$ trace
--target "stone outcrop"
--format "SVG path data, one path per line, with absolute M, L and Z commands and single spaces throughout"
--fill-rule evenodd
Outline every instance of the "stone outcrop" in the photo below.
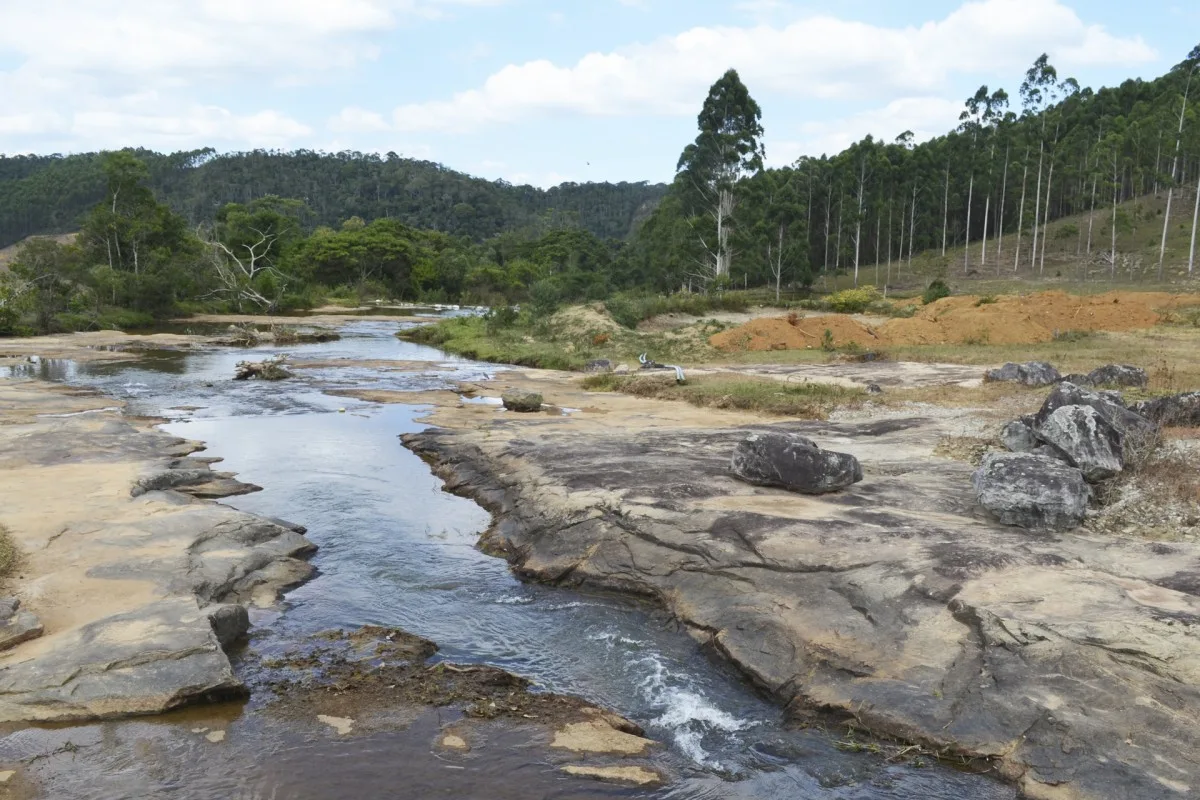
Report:
M 1125 388 L 1144 388 L 1148 383 L 1148 375 L 1144 369 L 1129 365 L 1117 365 L 1113 364 L 1100 367 L 1087 374 L 1087 383 L 1092 386 L 1109 386 Z
M 1001 441 L 1008 450 L 1015 453 L 1032 452 L 1039 444 L 1030 421 L 1023 418 L 1009 422 L 1002 428 L 1000 436 Z
M 540 411 L 544 401 L 543 395 L 532 392 L 505 392 L 502 397 L 502 403 L 504 408 L 510 411 L 525 413 L 530 413 Z
M 1067 530 L 1078 526 L 1085 515 L 1091 493 L 1081 471 L 1052 458 L 1030 453 L 991 453 L 985 456 L 982 466 L 974 473 L 972 480 L 980 503 L 1002 523 L 1030 529 Z
M 1124 437 L 1128 446 L 1135 446 L 1152 439 L 1157 434 L 1157 426 L 1145 417 L 1126 407 L 1119 393 L 1090 390 L 1067 382 L 1061 382 L 1053 389 L 1034 418 L 1035 429 L 1041 426 L 1051 414 L 1061 407 L 1076 405 L 1088 406 L 1092 408 Z
M 837 491 L 862 480 L 864 474 L 858 461 L 853 455 L 822 450 L 811 440 L 801 436 L 784 432 L 767 431 L 750 433 L 735 447 L 730 466 L 733 475 L 753 485 L 778 487 L 805 494 L 821 494 Z
M 986 371 L 984 380 L 994 382 L 1017 382 L 1029 386 L 1044 386 L 1053 384 L 1061 379 L 1059 372 L 1051 365 L 1045 362 L 1029 362 L 1020 364 L 1009 362 L 1000 368 Z
M 1027 797 L 1074 800 L 1178 797 L 1200 790 L 1200 639 L 1200 546 L 1029 533 L 994 523 L 973 497 L 970 465 L 930 456 L 935 443 L 962 422 L 925 418 L 740 427 L 714 411 L 712 428 L 695 426 L 696 414 L 645 402 L 622 428 L 568 417 L 530 426 L 515 416 L 498 418 L 481 430 L 473 417 L 447 415 L 436 420 L 454 426 L 405 436 L 405 444 L 434 463 L 448 490 L 477 499 L 496 514 L 483 546 L 508 558 L 523 578 L 625 592 L 655 601 L 798 717 L 821 710 L 873 730 L 960 756 L 992 759 L 999 774 L 1018 783 Z M 784 431 L 835 445 L 860 459 L 865 479 L 839 492 L 815 497 L 748 485 L 729 476 L 729 453 L 752 431 Z

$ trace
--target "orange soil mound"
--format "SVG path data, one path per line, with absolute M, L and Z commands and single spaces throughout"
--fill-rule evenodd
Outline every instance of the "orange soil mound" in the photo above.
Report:
M 871 328 L 844 315 L 829 315 L 820 317 L 800 318 L 794 326 L 785 318 L 758 318 L 738 327 L 714 335 L 709 341 L 713 346 L 724 351 L 758 351 L 815 348 L 822 347 L 825 330 L 831 331 L 835 346 L 843 346 L 852 342 L 865 347 L 878 346 L 880 342 L 876 334 Z
M 1074 296 L 1058 290 L 1026 296 L 1001 296 L 991 303 L 977 305 L 978 296 L 948 297 L 921 308 L 914 317 L 892 319 L 873 329 L 843 315 L 801 318 L 794 327 L 785 319 L 759 319 L 712 337 L 711 344 L 724 351 L 819 348 L 825 328 L 832 331 L 836 347 L 852 342 L 862 346 L 981 343 L 1000 344 L 1024 344 L 1050 341 L 1058 331 L 1126 331 L 1153 327 L 1162 319 L 1158 310 L 1200 304 L 1200 296 L 1159 293 L 1112 292 L 1093 296 Z

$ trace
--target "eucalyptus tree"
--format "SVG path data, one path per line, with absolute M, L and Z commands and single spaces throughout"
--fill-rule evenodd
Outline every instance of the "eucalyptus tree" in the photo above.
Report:
M 1037 59 L 1027 72 L 1020 89 L 1022 104 L 1026 118 L 1040 123 L 1040 133 L 1038 137 L 1038 169 L 1035 196 L 1034 220 L 1032 237 L 1031 266 L 1036 263 L 1037 245 L 1038 241 L 1043 160 L 1045 152 L 1046 110 L 1050 100 L 1050 94 L 1057 83 L 1057 72 L 1053 66 L 1049 64 L 1048 55 L 1044 53 Z M 1023 192 L 1022 207 L 1025 201 Z
M 675 171 L 684 177 L 684 187 L 694 211 L 693 217 L 707 216 L 713 224 L 712 234 L 707 229 L 699 234 L 705 253 L 701 276 L 705 281 L 729 277 L 733 255 L 731 239 L 738 181 L 762 169 L 765 152 L 760 140 L 763 134 L 761 110 L 734 69 L 730 69 L 712 85 L 698 117 L 699 135 L 681 154 Z

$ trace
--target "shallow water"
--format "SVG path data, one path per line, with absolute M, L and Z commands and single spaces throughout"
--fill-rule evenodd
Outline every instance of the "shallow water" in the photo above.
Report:
M 159 719 L 51 729 L 29 728 L 0 740 L 0 764 L 65 750 L 33 761 L 30 771 L 48 797 L 294 798 L 391 797 L 600 797 L 849 799 L 908 798 L 991 800 L 1014 797 L 1014 791 L 985 778 L 937 766 L 923 769 L 839 750 L 830 734 L 784 728 L 779 710 L 751 691 L 733 671 L 711 659 L 665 615 L 634 602 L 517 582 L 503 561 L 486 556 L 473 547 L 490 517 L 474 503 L 446 494 L 426 464 L 399 444 L 398 435 L 423 428 L 420 406 L 370 404 L 326 393 L 335 388 L 426 390 L 495 374 L 497 366 L 472 363 L 394 338 L 395 321 L 364 321 L 345 326 L 342 340 L 321 344 L 196 353 L 157 353 L 129 362 L 93 364 L 45 361 L 16 368 L 17 373 L 94 386 L 130 402 L 130 412 L 171 418 L 167 431 L 208 443 L 206 454 L 265 491 L 224 501 L 235 507 L 303 523 L 320 549 L 314 560 L 320 575 L 288 596 L 282 609 L 256 613 L 255 651 L 273 653 L 326 628 L 369 624 L 401 627 L 440 643 L 444 659 L 493 664 L 530 678 L 546 689 L 581 695 L 632 718 L 669 746 L 656 762 L 678 780 L 653 794 L 560 777 L 543 748 L 528 747 L 521 734 L 499 731 L 507 744 L 451 758 L 432 750 L 438 714 L 427 714 L 402 731 L 341 739 L 319 726 L 309 730 L 275 719 L 258 698 L 244 706 L 200 709 Z M 276 383 L 230 381 L 236 361 L 280 352 L 323 361 L 385 359 L 428 362 L 428 369 L 398 372 L 359 367 L 298 371 L 298 380 Z M 199 729 L 224 731 L 225 741 L 211 743 Z

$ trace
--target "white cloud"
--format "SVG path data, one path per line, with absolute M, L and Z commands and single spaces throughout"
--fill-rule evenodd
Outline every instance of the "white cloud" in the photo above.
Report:
M 328 122 L 329 130 L 339 133 L 367 133 L 387 131 L 392 128 L 383 117 L 378 113 L 356 107 L 346 107 Z
M 25 143 L 81 149 L 132 144 L 166 147 L 227 143 L 233 146 L 289 146 L 312 133 L 311 127 L 270 108 L 267 100 L 258 108 L 230 110 L 205 99 L 234 88 L 253 98 L 244 88 L 255 85 L 259 97 L 268 97 L 272 88 L 329 83 L 338 73 L 379 56 L 378 36 L 408 21 L 443 16 L 461 8 L 496 5 L 507 0 L 42 0 L 32 3 L 0 1 L 0 59 L 18 64 L 10 72 L 0 72 L 0 152 L 13 151 Z M 361 132 L 387 129 L 383 118 L 363 111 L 355 118 L 337 119 Z
M 962 102 L 934 96 L 898 98 L 883 106 L 831 121 L 803 123 L 798 130 L 799 138 L 773 142 L 767 153 L 770 165 L 790 164 L 802 155 L 816 156 L 837 153 L 869 134 L 888 143 L 905 131 L 912 131 L 915 141 L 921 142 L 956 128 L 963 106 Z
M 942 88 L 953 74 L 1023 70 L 1040 52 L 1047 51 L 1061 70 L 1096 64 L 1135 64 L 1153 60 L 1157 54 L 1139 37 L 1116 37 L 1099 26 L 1085 24 L 1074 11 L 1056 0 L 985 0 L 967 3 L 943 19 L 914 27 L 890 28 L 826 16 L 809 16 L 784 26 L 698 27 L 651 43 L 586 55 L 572 66 L 560 66 L 545 60 L 509 65 L 488 77 L 482 86 L 439 101 L 401 106 L 393 114 L 400 130 L 456 132 L 524 120 L 535 114 L 560 113 L 606 116 L 650 114 L 691 115 L 706 86 L 733 64 L 753 91 L 766 89 L 798 97 L 872 100 L 903 93 L 930 93 Z

